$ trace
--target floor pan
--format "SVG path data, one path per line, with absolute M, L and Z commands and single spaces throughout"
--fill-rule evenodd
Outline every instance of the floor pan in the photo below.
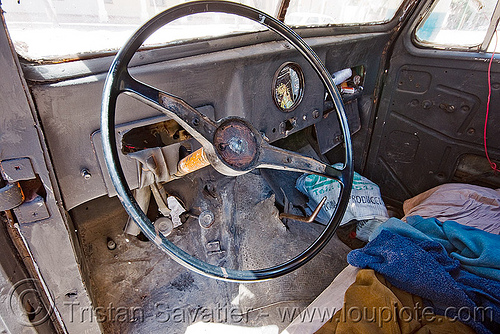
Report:
M 241 284 L 224 282 L 202 276 L 185 269 L 151 243 L 123 233 L 127 215 L 116 198 L 103 197 L 89 202 L 72 210 L 71 215 L 77 229 L 88 273 L 87 285 L 90 289 L 95 306 L 93 310 L 84 310 L 74 307 L 74 321 L 100 321 L 105 333 L 184 333 L 189 325 L 199 322 L 212 322 L 245 326 L 277 325 L 281 330 L 327 286 L 346 265 L 346 258 L 349 248 L 334 237 L 323 251 L 310 262 L 294 272 L 279 278 L 259 283 Z M 259 173 L 252 173 L 234 178 L 221 177 L 209 168 L 168 185 L 167 191 L 181 198 L 191 211 L 211 210 L 216 220 L 210 228 L 202 228 L 196 218 L 190 218 L 170 235 L 169 239 L 189 253 L 210 263 L 231 268 L 256 269 L 278 264 L 304 250 L 320 233 L 324 226 L 291 221 L 285 226 L 278 217 L 274 194 Z M 117 248 L 109 250 L 107 243 L 112 240 Z

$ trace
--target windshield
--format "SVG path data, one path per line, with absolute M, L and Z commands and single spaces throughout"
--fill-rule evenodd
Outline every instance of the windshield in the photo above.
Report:
M 1 4 L 12 40 L 19 55 L 31 61 L 63 61 L 119 49 L 139 26 L 153 16 L 164 10 L 184 1 L 178 0 L 96 0 L 92 1 L 70 0 L 4 0 Z M 337 0 L 291 0 L 284 23 L 295 26 L 318 26 L 332 24 L 360 24 L 385 22 L 391 20 L 403 0 L 352 0 L 348 2 Z M 209 38 L 237 33 L 257 31 L 265 29 L 262 25 L 234 15 L 211 13 L 206 13 L 184 17 L 165 26 L 148 39 L 146 45 L 151 46 L 202 38 Z M 252 6 L 273 16 L 277 16 L 280 6 L 281 0 L 243 0 L 237 2 Z

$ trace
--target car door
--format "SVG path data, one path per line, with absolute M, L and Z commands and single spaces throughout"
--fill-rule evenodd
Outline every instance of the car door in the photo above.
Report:
M 411 20 L 395 43 L 389 62 L 380 99 L 365 171 L 366 175 L 380 185 L 383 194 L 391 201 L 398 203 L 440 184 L 451 182 L 460 182 L 495 187 L 500 186 L 500 177 L 491 166 L 486 155 L 484 140 L 487 139 L 487 151 L 492 164 L 500 158 L 500 130 L 497 125 L 500 120 L 500 113 L 498 101 L 499 70 L 497 57 L 490 63 L 495 38 L 493 34 L 498 20 L 497 2 L 451 1 L 421 1 Z M 488 95 L 491 81 L 491 102 Z M 485 119 L 489 104 L 489 118 Z M 492 45 L 487 53 L 491 39 Z

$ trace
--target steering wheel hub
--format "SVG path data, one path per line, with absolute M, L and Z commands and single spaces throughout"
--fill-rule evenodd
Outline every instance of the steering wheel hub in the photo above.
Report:
M 259 147 L 257 136 L 251 128 L 243 120 L 232 118 L 222 123 L 217 129 L 214 135 L 214 147 L 220 159 L 228 166 L 239 171 L 243 171 L 251 169 L 258 157 Z

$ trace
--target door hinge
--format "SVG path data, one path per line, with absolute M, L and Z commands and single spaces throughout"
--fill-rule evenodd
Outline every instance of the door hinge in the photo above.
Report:
M 19 158 L 0 161 L 0 169 L 4 184 L 0 191 L 0 211 L 13 210 L 19 223 L 29 223 L 45 219 L 50 217 L 45 201 L 44 197 L 37 193 L 37 187 L 29 186 L 25 182 L 31 182 L 37 178 L 29 158 Z M 23 182 L 26 187 L 27 190 L 23 191 Z

